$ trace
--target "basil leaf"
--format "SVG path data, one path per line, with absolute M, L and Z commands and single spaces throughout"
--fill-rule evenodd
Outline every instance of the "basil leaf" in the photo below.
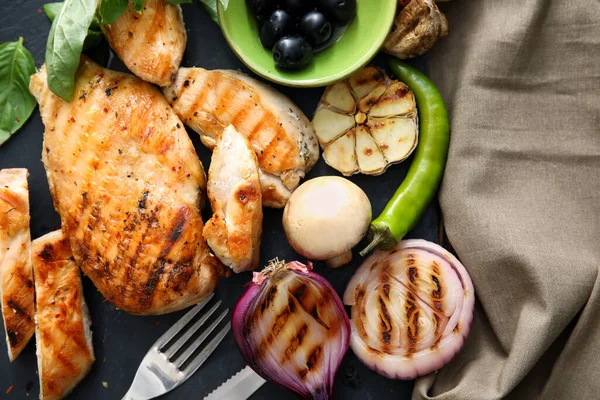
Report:
M 43 5 L 43 9 L 45 13 L 50 20 L 52 22 L 63 7 L 64 2 L 55 2 L 53 3 L 47 3 Z M 100 26 L 98 18 L 95 15 L 90 26 L 90 30 L 99 30 Z
M 45 60 L 47 72 L 48 86 L 53 93 L 69 102 L 73 92 L 75 74 L 79 64 L 84 41 L 95 13 L 97 4 L 96 0 L 66 0 L 60 12 L 56 16 L 52 24 L 48 39 Z
M 173 4 L 177 4 L 192 3 L 192 0 L 166 0 L 167 3 Z
M 229 0 L 200 0 L 206 11 L 214 22 L 218 24 L 217 1 L 220 1 L 224 9 L 227 9 Z M 169 1 L 170 3 L 170 0 L 166 0 Z
M 52 3 L 48 3 L 43 5 L 43 9 L 45 13 L 50 20 L 51 21 L 53 21 L 58 13 L 59 13 L 63 6 L 63 2 L 56 2 Z
M 134 9 L 137 13 L 141 14 L 142 12 L 145 1 L 146 0 L 134 0 Z
M 111 24 L 115 22 L 125 11 L 128 5 L 128 0 L 102 0 L 100 7 L 100 13 L 101 19 L 103 24 Z
M 101 42 L 104 36 L 102 32 L 100 31 L 92 30 L 88 30 L 88 32 L 83 44 L 83 50 L 85 50 L 98 46 Z
M 83 51 L 98 46 L 102 40 L 103 35 L 99 27 L 99 22 L 95 16 L 91 25 L 83 45 Z M 50 20 L 52 22 L 63 7 L 64 2 L 57 2 L 53 3 L 48 3 L 43 6 L 44 11 Z
M 18 41 L 4 43 L 0 45 L 0 86 L 2 89 L 0 92 L 0 146 L 27 121 L 36 105 L 36 101 L 29 91 L 29 86 L 30 76 L 35 73 L 35 64 L 32 55 L 23 45 L 23 39 L 21 36 Z

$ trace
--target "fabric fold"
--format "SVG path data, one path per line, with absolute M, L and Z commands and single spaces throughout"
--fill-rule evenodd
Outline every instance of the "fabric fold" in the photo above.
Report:
M 430 75 L 442 92 L 450 110 L 452 134 L 449 158 L 440 197 L 448 238 L 473 279 L 478 299 L 473 329 L 462 352 L 445 368 L 416 382 L 413 399 L 465 399 L 534 398 L 555 399 L 600 398 L 600 175 L 600 3 L 596 1 L 542 0 L 483 0 L 472 2 L 463 0 L 450 2 L 445 7 L 450 23 L 450 34 L 430 54 Z

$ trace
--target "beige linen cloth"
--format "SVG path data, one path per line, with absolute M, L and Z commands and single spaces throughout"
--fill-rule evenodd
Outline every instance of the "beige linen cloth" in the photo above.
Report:
M 440 199 L 450 241 L 472 277 L 479 298 L 471 334 L 462 352 L 445 368 L 416 382 L 413 399 L 600 399 L 600 0 L 455 0 L 445 5 L 451 28 L 450 35 L 430 51 L 430 75 L 440 88 L 449 107 L 452 131 L 450 152 Z

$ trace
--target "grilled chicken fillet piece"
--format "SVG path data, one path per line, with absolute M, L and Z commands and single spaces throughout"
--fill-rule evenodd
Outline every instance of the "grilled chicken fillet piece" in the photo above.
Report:
M 35 331 L 34 316 L 34 292 L 31 259 L 31 251 L 29 197 L 27 179 L 28 173 L 26 169 L 2 169 L 0 173 L 0 297 L 9 357 L 12 362 L 20 353 L 29 341 Z
M 163 0 L 146 0 L 141 15 L 133 9 L 133 0 L 130 0 L 128 8 L 117 21 L 111 24 L 102 25 L 102 30 L 111 47 L 128 68 L 133 73 L 144 80 L 162 86 L 170 85 L 180 65 L 186 45 L 186 33 L 180 5 L 170 4 Z
M 233 269 L 237 273 L 254 269 L 258 266 L 263 213 L 262 213 L 261 194 L 257 158 L 253 150 L 245 137 L 235 130 L 234 126 L 229 126 L 221 134 L 212 156 L 208 179 L 208 194 L 213 210 L 213 217 L 209 220 L 204 228 L 203 234 L 209 245 L 221 261 Z
M 76 75 L 75 94 L 70 104 L 52 94 L 47 87 L 45 66 L 31 78 L 30 89 L 37 99 L 46 129 L 42 156 L 55 206 L 61 217 L 63 231 L 69 239 L 75 260 L 106 298 L 119 308 L 134 314 L 159 314 L 175 311 L 196 303 L 213 291 L 218 279 L 218 262 L 210 253 L 202 235 L 203 222 L 200 213 L 200 204 L 205 186 L 205 174 L 184 127 L 162 95 L 155 87 L 131 75 L 108 70 L 83 57 Z
M 36 337 L 38 364 L 38 371 L 40 382 L 40 399 L 45 400 L 61 399 L 69 393 L 89 372 L 95 359 L 92 342 L 91 322 L 87 306 L 84 299 L 79 268 L 73 259 L 69 243 L 60 230 L 48 234 L 32 242 L 33 264 L 35 279 L 36 303 L 37 312 L 36 319 Z
M 201 135 L 202 142 L 209 148 L 213 148 L 219 135 L 228 125 L 232 125 L 249 140 L 257 155 L 260 168 L 263 205 L 278 208 L 284 207 L 292 191 L 298 186 L 299 182 L 318 160 L 319 154 L 319 146 L 313 129 L 309 121 L 298 107 L 289 99 L 268 86 L 239 72 L 227 70 L 216 70 L 210 71 L 200 68 L 180 68 L 173 85 L 164 89 L 164 93 L 178 115 L 185 123 Z

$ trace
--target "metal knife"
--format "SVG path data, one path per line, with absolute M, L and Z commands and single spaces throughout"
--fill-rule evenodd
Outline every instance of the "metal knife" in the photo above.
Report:
M 246 400 L 265 383 L 264 379 L 254 372 L 251 368 L 247 366 L 239 372 L 234 375 L 203 399 L 204 400 Z

